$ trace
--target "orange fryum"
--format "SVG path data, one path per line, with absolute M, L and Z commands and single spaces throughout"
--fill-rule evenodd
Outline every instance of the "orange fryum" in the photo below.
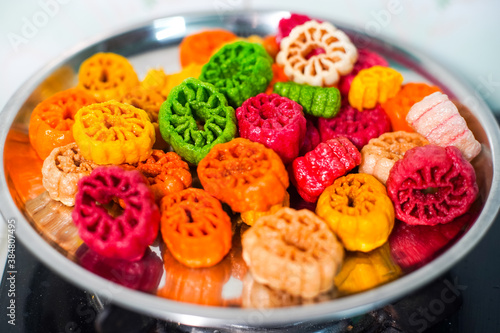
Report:
M 167 83 L 167 75 L 162 68 L 158 69 L 150 69 L 146 74 L 146 75 L 142 81 L 141 80 L 140 86 L 145 89 L 151 89 L 159 93 L 161 93 L 161 92 Z
M 274 59 L 275 59 L 279 51 L 279 45 L 276 41 L 276 36 L 274 35 L 268 35 L 270 36 L 266 36 L 263 40 L 263 45 L 266 50 L 270 56 Z
M 191 77 L 193 78 L 197 78 L 200 76 L 203 66 L 195 63 L 186 66 L 179 72 L 167 75 L 166 83 L 161 92 L 162 96 L 167 96 L 173 88 L 180 84 L 186 79 Z
M 223 297 L 223 289 L 225 282 L 227 282 L 231 276 L 231 263 L 228 257 L 212 267 L 200 268 L 193 268 L 187 267 L 177 261 L 173 256 L 170 251 L 166 250 L 163 253 L 163 260 L 165 271 L 165 281 L 164 286 L 156 292 L 158 296 L 173 300 L 203 305 L 220 306 L 224 305 L 225 301 Z
M 230 218 L 223 209 L 219 201 L 203 190 L 192 188 L 164 196 L 161 202 L 161 232 L 168 249 L 177 260 L 188 267 L 210 267 L 221 261 L 231 248 L 232 234 Z
M 270 83 L 265 92 L 267 94 L 272 94 L 275 83 L 280 82 L 286 82 L 290 81 L 290 80 L 284 71 L 284 66 L 273 62 L 272 67 L 273 73 L 273 77 Z
M 4 147 L 4 162 L 6 178 L 9 179 L 9 189 L 13 198 L 19 207 L 23 206 L 27 201 L 35 198 L 45 191 L 42 181 L 43 177 L 41 171 L 43 163 L 37 155 L 37 154 L 30 144 L 28 136 L 24 131 L 12 128 L 7 135 Z
M 179 46 L 180 52 L 180 60 L 182 67 L 186 66 L 193 63 L 201 65 L 206 64 L 212 55 L 214 50 L 218 49 L 222 44 L 237 39 L 236 35 L 226 30 L 220 29 L 214 29 L 200 32 L 186 37 Z
M 96 98 L 98 102 L 105 102 L 113 99 L 118 100 L 130 89 L 140 84 L 138 77 L 133 67 L 125 57 L 112 53 L 97 53 L 83 62 L 79 69 L 78 80 L 78 86 L 84 89 L 90 93 Z
M 391 98 L 381 105 L 381 106 L 389 117 L 392 125 L 393 131 L 399 131 L 414 132 L 413 128 L 408 123 L 406 120 L 406 116 L 411 107 L 416 103 L 421 101 L 425 97 L 435 92 L 440 91 L 440 88 L 436 86 L 431 86 L 424 83 L 410 83 L 403 85 L 402 89 L 392 98 Z
M 39 103 L 35 108 L 31 116 L 29 127 L 29 138 L 33 147 L 41 159 L 45 159 L 51 152 L 55 148 L 64 146 L 75 141 L 72 134 L 72 127 L 74 123 L 74 116 L 81 107 L 96 103 L 95 98 L 83 90 L 76 88 L 72 88 L 60 92 Z
M 229 142 L 216 145 L 199 164 L 197 169 L 199 178 L 205 190 L 220 200 L 226 203 L 236 212 L 244 212 L 252 210 L 259 211 L 267 211 L 274 205 L 283 201 L 289 184 L 288 174 L 280 157 L 272 150 L 267 148 L 263 145 L 243 138 L 236 138 Z
M 166 152 L 154 149 L 151 156 L 144 161 L 138 163 L 136 169 L 140 171 L 148 180 L 152 191 L 155 197 L 156 202 L 159 202 L 165 195 L 181 191 L 191 186 L 192 182 L 192 177 L 187 163 L 181 159 L 179 155 L 174 152 Z

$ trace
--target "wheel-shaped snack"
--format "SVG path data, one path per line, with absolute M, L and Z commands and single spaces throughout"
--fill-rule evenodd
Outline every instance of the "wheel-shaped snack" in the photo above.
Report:
M 383 57 L 376 53 L 366 49 L 358 49 L 358 59 L 354 65 L 352 72 L 345 76 L 341 77 L 338 87 L 342 95 L 346 97 L 348 96 L 351 85 L 354 78 L 361 70 L 373 67 L 374 66 L 379 66 L 388 67 L 389 65 L 387 61 Z
M 239 133 L 241 137 L 260 143 L 276 152 L 280 157 L 284 164 L 288 164 L 299 155 L 299 150 L 306 132 L 306 120 L 302 112 L 302 107 L 297 103 L 285 97 L 275 94 L 270 95 L 260 94 L 247 100 L 236 111 Z
M 234 212 L 258 211 L 267 211 L 274 205 L 283 202 L 289 183 L 288 175 L 283 163 L 278 155 L 272 150 L 267 148 L 263 145 L 243 138 L 236 138 L 229 142 L 215 146 L 199 164 L 197 169 L 199 178 L 204 189 L 212 195 L 230 206 Z
M 390 120 L 386 114 L 378 104 L 374 109 L 359 111 L 347 104 L 342 106 L 337 116 L 331 119 L 318 118 L 318 128 L 322 142 L 341 135 L 347 137 L 360 150 L 368 143 L 370 139 L 377 138 L 382 134 L 391 130 Z
M 268 285 L 273 288 L 285 291 L 292 295 L 312 298 L 330 289 L 333 285 L 335 276 L 339 269 L 343 259 L 344 251 L 340 243 L 324 221 L 313 213 L 307 210 L 296 211 L 290 208 L 283 208 L 274 214 L 262 217 L 243 235 L 242 243 L 243 247 L 243 257 L 256 281 Z
M 376 138 L 370 140 L 368 144 L 363 147 L 361 151 L 362 160 L 359 166 L 359 172 L 372 175 L 385 185 L 391 169 L 396 161 L 400 160 L 408 150 L 417 146 L 423 146 L 430 143 L 423 136 L 417 133 L 410 133 L 403 131 L 385 133 Z
M 336 180 L 331 186 L 327 187 L 318 200 L 316 211 L 317 215 L 325 220 L 333 231 L 340 239 L 346 249 L 350 251 L 357 251 L 368 252 L 380 246 L 386 242 L 393 228 L 395 219 L 393 204 L 388 196 L 384 185 L 372 176 L 365 174 L 350 174 Z
M 303 107 L 304 113 L 316 117 L 331 118 L 336 116 L 340 109 L 341 97 L 337 88 L 333 87 L 315 87 L 304 84 L 299 84 L 292 82 L 278 82 L 274 85 L 273 92 L 297 102 Z
M 401 131 L 414 132 L 413 128 L 407 123 L 406 117 L 409 111 L 414 104 L 419 102 L 424 98 L 429 95 L 440 90 L 437 86 L 433 86 L 423 83 L 408 83 L 403 85 L 400 91 L 393 97 L 389 99 L 384 103 L 380 105 L 390 119 L 393 131 Z
M 216 144 L 227 142 L 233 139 L 237 131 L 234 109 L 228 105 L 225 97 L 213 85 L 194 78 L 188 78 L 172 90 L 167 99 L 161 106 L 159 117 L 159 123 L 162 136 L 173 148 L 179 155 L 192 164 L 198 164 Z
M 435 92 L 412 106 L 406 117 L 406 119 L 410 125 L 417 132 L 423 135 L 431 143 L 443 147 L 450 146 L 454 146 L 458 148 L 466 159 L 470 161 L 481 152 L 481 145 L 475 138 L 464 119 L 459 113 L 457 107 L 448 98 L 448 96 L 439 92 Z
M 128 171 L 118 166 L 96 167 L 90 175 L 83 178 L 79 181 L 74 210 L 72 214 L 73 220 L 83 241 L 94 251 L 106 257 L 117 258 L 134 261 L 141 258 L 150 244 L 155 240 L 159 229 L 160 213 L 144 176 L 136 170 Z M 115 212 L 111 209 L 112 216 L 106 207 L 113 204 L 116 199 L 122 201 L 125 207 L 122 212 Z
M 208 267 L 213 266 L 221 261 L 231 248 L 232 235 L 230 218 L 223 209 L 219 201 L 202 189 L 191 188 L 165 196 L 161 202 L 161 234 L 172 255 L 180 262 L 189 267 Z
M 445 148 L 430 144 L 425 146 L 413 148 L 406 152 L 403 159 L 396 162 L 391 170 L 386 184 L 388 193 L 394 204 L 397 218 L 411 225 L 434 225 L 451 222 L 455 218 L 467 212 L 470 207 L 475 200 L 478 193 L 475 171 L 471 164 L 463 157 L 458 148 L 451 146 Z
M 174 152 L 168 152 L 166 153 L 161 150 L 154 149 L 150 157 L 148 157 L 145 161 L 139 162 L 135 168 L 143 174 L 148 180 L 152 191 L 155 197 L 155 200 L 158 204 L 165 195 L 181 191 L 191 186 L 192 182 L 192 176 L 189 170 L 188 164 L 182 160 L 180 156 Z M 131 166 L 126 167 L 131 168 Z
M 29 128 L 29 136 L 30 142 L 37 154 L 42 159 L 46 159 L 54 148 L 60 147 L 74 142 L 72 130 L 75 115 L 81 107 L 96 103 L 95 97 L 81 89 L 76 88 L 72 88 L 57 93 L 38 104 L 33 111 L 30 119 Z
M 90 174 L 98 165 L 82 157 L 76 143 L 71 143 L 66 146 L 55 148 L 49 156 L 45 160 L 43 164 L 42 171 L 43 176 L 42 180 L 44 188 L 48 191 L 50 197 L 54 200 L 62 202 L 65 206 L 74 206 L 75 202 L 75 196 L 78 190 L 77 184 L 80 179 Z
M 118 101 L 125 92 L 138 85 L 140 82 L 134 68 L 126 58 L 117 54 L 111 53 L 97 53 L 87 59 L 81 64 L 78 75 L 78 87 L 82 88 L 94 96 L 98 102 L 105 102 L 113 99 Z
M 281 49 L 277 56 L 276 61 L 279 64 L 284 65 L 285 74 L 293 81 L 300 84 L 308 84 L 314 86 L 327 86 L 337 84 L 341 75 L 349 74 L 352 70 L 358 56 L 357 49 L 344 32 L 338 29 L 331 24 L 326 22 L 320 23 L 314 19 L 301 25 L 295 26 L 288 36 L 281 41 Z M 325 53 L 320 53 L 316 52 L 314 56 L 309 57 L 310 53 L 316 49 L 323 49 Z
M 272 59 L 262 45 L 243 41 L 238 41 L 224 46 L 210 58 L 209 62 L 204 65 L 200 76 L 200 80 L 213 84 L 218 90 L 225 95 L 231 105 L 235 108 L 241 106 L 243 102 L 249 98 L 265 91 L 273 76 L 272 65 Z
M 131 105 L 144 111 L 148 114 L 149 118 L 152 123 L 158 123 L 158 114 L 161 106 L 165 99 L 162 94 L 158 91 L 154 89 L 146 89 L 141 86 L 137 86 L 125 92 L 123 96 L 121 97 L 120 102 Z
M 96 163 L 101 165 L 106 164 L 112 164 L 116 165 L 124 163 L 130 164 L 134 164 L 146 159 L 151 155 L 153 145 L 155 141 L 155 131 L 154 127 L 145 111 L 132 106 L 114 101 L 94 104 L 81 108 L 75 116 L 75 122 L 73 126 L 73 135 L 83 157 Z
M 355 167 L 361 163 L 361 156 L 357 148 L 346 138 L 340 136 L 321 143 L 313 150 L 294 160 L 290 167 L 290 171 L 291 179 L 301 197 L 308 202 L 315 202 L 324 190 L 330 185 L 339 177 L 344 175 Z

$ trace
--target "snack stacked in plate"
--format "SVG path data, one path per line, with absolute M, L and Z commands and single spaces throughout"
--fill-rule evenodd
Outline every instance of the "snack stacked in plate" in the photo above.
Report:
M 240 220 L 251 227 L 242 235 L 242 256 L 254 280 L 270 289 L 310 300 L 336 288 L 342 293 L 358 292 L 397 278 L 413 252 L 412 234 L 406 230 L 390 236 L 395 225 L 424 227 L 428 234 L 443 233 L 443 227 L 467 212 L 477 197 L 478 189 L 471 161 L 482 149 L 455 106 L 439 88 L 425 83 L 404 83 L 404 77 L 379 55 L 367 49 L 357 49 L 346 34 L 331 24 L 293 13 L 290 18 L 281 19 L 276 36 L 240 38 L 227 30 L 208 30 L 186 37 L 180 45 L 181 72 L 167 75 L 162 69 L 151 69 L 141 82 L 127 58 L 111 53 L 97 53 L 81 64 L 77 87 L 60 92 L 40 103 L 33 111 L 29 129 L 30 143 L 43 160 L 43 183 L 51 198 L 73 208 L 72 218 L 88 248 L 103 257 L 134 262 L 142 258 L 159 233 L 172 257 L 184 266 L 200 269 L 217 265 L 231 250 L 234 226 Z M 442 246 L 435 246 L 422 260 L 429 260 Z

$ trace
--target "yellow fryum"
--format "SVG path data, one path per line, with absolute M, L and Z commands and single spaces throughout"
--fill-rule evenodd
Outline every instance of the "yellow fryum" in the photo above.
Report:
M 158 69 L 149 69 L 146 75 L 140 84 L 141 88 L 148 90 L 153 90 L 159 93 L 164 89 L 167 84 L 168 76 L 164 71 L 163 68 Z
M 132 65 L 125 57 L 112 53 L 97 53 L 84 61 L 80 67 L 78 75 L 78 86 L 95 96 L 97 101 L 102 102 L 113 100 L 119 100 L 124 93 L 135 86 L 139 85 L 139 79 Z
M 186 79 L 191 77 L 196 78 L 200 76 L 203 65 L 192 63 L 182 69 L 180 72 L 168 75 L 167 76 L 167 81 L 165 86 L 161 92 L 162 96 L 167 96 L 173 88 L 180 84 Z
M 402 274 L 401 268 L 394 262 L 391 256 L 389 244 L 385 243 L 384 245 L 368 253 L 356 252 L 349 252 L 344 261 L 341 270 L 334 280 L 338 291 L 343 295 L 355 293 L 367 290 L 396 279 Z
M 398 72 L 392 68 L 380 66 L 374 66 L 370 68 L 362 70 L 354 77 L 349 91 L 348 98 L 350 105 L 360 111 L 364 109 L 372 109 L 379 103 L 383 103 L 397 94 L 401 87 L 403 80 L 403 76 Z
M 145 111 L 132 106 L 114 101 L 92 104 L 82 108 L 75 114 L 75 122 L 73 126 L 73 135 L 76 143 L 80 149 L 81 155 L 85 158 L 101 165 L 112 164 L 116 165 L 125 163 L 130 164 L 134 164 L 144 160 L 150 156 L 155 139 L 155 131 L 154 127 Z
M 380 246 L 387 241 L 394 225 L 395 214 L 393 205 L 387 194 L 385 186 L 374 177 L 367 174 L 351 174 L 339 178 L 320 195 L 316 210 L 317 215 L 324 219 L 341 240 L 345 248 L 350 251 L 357 251 L 368 252 Z
M 288 193 L 286 191 L 285 196 L 283 202 L 277 204 L 272 206 L 271 207 L 268 211 L 261 212 L 257 211 L 249 211 L 241 213 L 241 217 L 242 221 L 248 225 L 253 226 L 254 224 L 260 217 L 274 214 L 275 213 L 280 209 L 283 207 L 290 207 L 290 197 Z

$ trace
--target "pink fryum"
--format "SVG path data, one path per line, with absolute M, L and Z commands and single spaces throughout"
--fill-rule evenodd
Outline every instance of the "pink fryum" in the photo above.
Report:
M 477 197 L 478 191 L 475 172 L 471 164 L 464 159 L 458 148 L 450 146 L 445 148 L 434 145 L 428 145 L 413 148 L 406 152 L 403 159 L 396 162 L 391 170 L 386 184 L 389 196 L 393 202 L 397 218 L 410 225 L 434 225 L 448 223 L 467 212 Z
M 290 17 L 281 19 L 278 26 L 278 31 L 276 35 L 276 41 L 279 45 L 280 44 L 283 38 L 287 37 L 293 29 L 294 28 L 299 25 L 303 24 L 311 20 L 311 18 L 307 17 L 309 16 L 292 13 Z
M 154 197 L 147 184 L 147 180 L 138 170 L 129 171 L 117 166 L 95 168 L 90 175 L 83 178 L 79 181 L 75 205 L 72 215 L 73 220 L 83 241 L 93 250 L 99 254 L 106 257 L 123 259 L 132 261 L 140 259 L 148 247 L 156 238 L 159 228 L 160 212 L 154 201 Z M 124 211 L 111 215 L 105 206 L 113 205 L 113 201 L 120 201 Z
M 311 202 L 315 202 L 324 190 L 333 183 L 335 179 L 344 175 L 355 167 L 359 165 L 361 161 L 361 155 L 357 148 L 353 145 L 349 139 L 341 136 L 321 143 L 313 150 L 301 157 L 296 158 L 291 165 L 289 169 L 290 178 L 300 196 L 306 201 Z
M 391 123 L 389 118 L 382 108 L 378 104 L 374 109 L 359 111 L 345 103 L 341 108 L 337 116 L 330 119 L 319 118 L 318 123 L 318 127 L 322 142 L 340 135 L 348 138 L 360 150 L 368 143 L 370 139 L 379 137 L 383 133 L 391 131 Z
M 345 76 L 341 77 L 339 84 L 339 90 L 343 96 L 347 96 L 349 92 L 352 81 L 354 78 L 361 70 L 373 67 L 374 66 L 382 66 L 386 67 L 390 64 L 381 56 L 374 52 L 364 49 L 358 49 L 358 58 L 351 73 Z
M 299 155 L 299 151 L 306 132 L 306 120 L 302 112 L 302 107 L 294 101 L 276 94 L 269 95 L 262 93 L 245 101 L 236 111 L 240 136 L 249 140 L 263 144 L 277 153 L 285 165 L 291 162 Z

